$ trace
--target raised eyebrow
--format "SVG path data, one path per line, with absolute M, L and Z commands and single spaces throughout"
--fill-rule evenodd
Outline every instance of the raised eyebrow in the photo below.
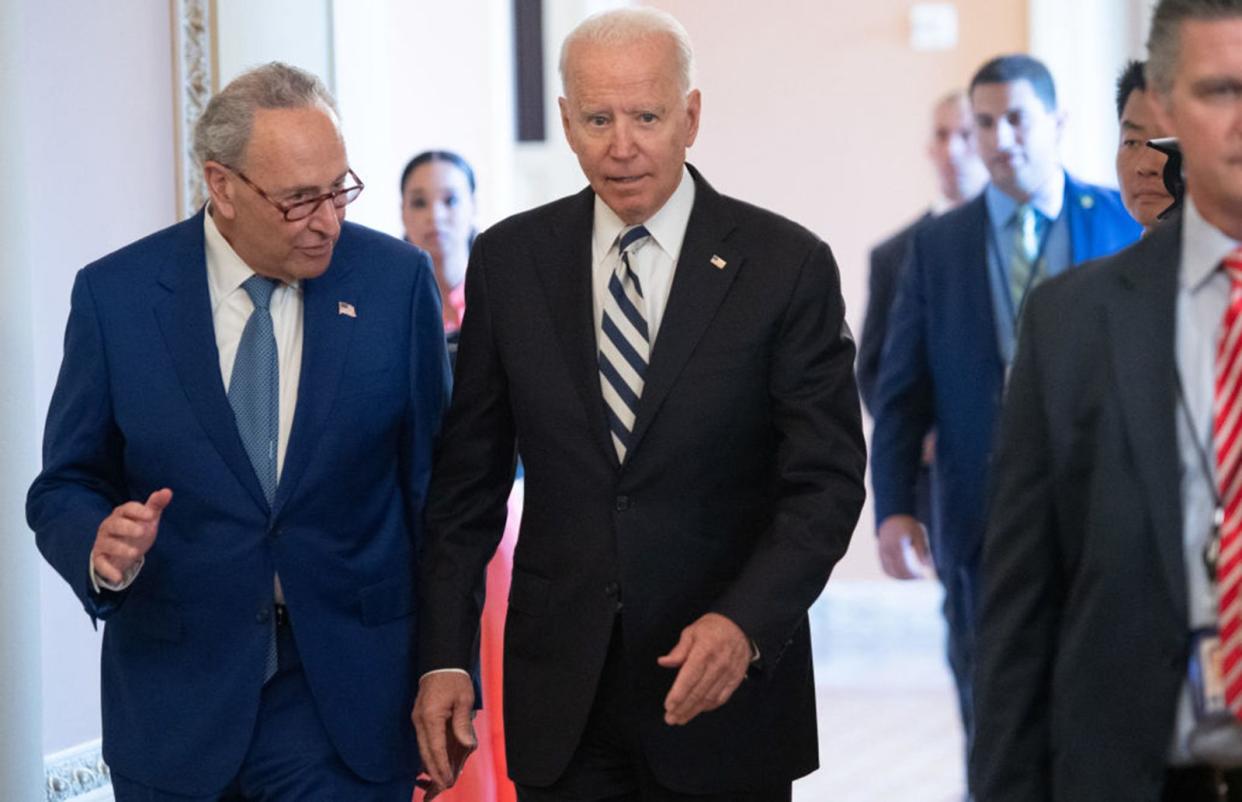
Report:
M 1128 119 L 1123 118 L 1121 122 L 1121 127 L 1123 130 L 1141 132 L 1145 130 L 1144 126 L 1143 126 Z

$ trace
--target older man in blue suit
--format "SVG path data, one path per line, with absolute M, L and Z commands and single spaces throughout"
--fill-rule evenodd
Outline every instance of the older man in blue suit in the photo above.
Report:
M 1057 152 L 1063 122 L 1050 73 L 1042 63 L 1024 54 L 999 57 L 980 67 L 969 87 L 981 154 L 992 179 L 979 198 L 920 227 L 915 233 L 887 338 L 876 394 L 872 465 L 879 538 L 893 541 L 908 540 L 924 551 L 926 534 L 915 518 L 915 492 L 924 433 L 936 429 L 936 473 L 932 515 L 939 534 L 930 547 L 946 596 L 950 660 L 958 686 L 964 727 L 969 740 L 972 724 L 970 679 L 974 660 L 973 641 L 988 464 L 1006 373 L 1014 352 L 1016 326 L 1028 291 L 1037 283 L 1085 261 L 1111 253 L 1134 241 L 1140 232 L 1114 191 L 1081 183 L 1063 171 Z
M 196 128 L 196 149 L 211 197 L 204 211 L 83 268 L 74 285 L 63 360 L 45 431 L 44 468 L 29 492 L 27 514 L 42 553 L 73 589 L 92 618 L 106 620 L 102 660 L 103 748 L 120 800 L 409 800 L 418 764 L 409 713 L 414 696 L 415 562 L 432 446 L 446 398 L 447 366 L 435 285 L 427 256 L 403 242 L 344 222 L 345 207 L 363 188 L 347 161 L 333 100 L 314 75 L 272 63 L 240 76 L 213 99 Z

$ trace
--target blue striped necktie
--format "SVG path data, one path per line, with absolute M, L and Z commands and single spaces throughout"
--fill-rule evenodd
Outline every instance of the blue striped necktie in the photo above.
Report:
M 271 297 L 278 283 L 255 274 L 241 285 L 254 303 L 254 310 L 246 322 L 239 344 L 228 389 L 228 397 L 243 444 L 270 507 L 274 499 L 277 483 L 277 456 L 279 425 L 279 369 L 273 320 L 270 311 Z M 265 663 L 265 684 L 275 674 L 278 663 L 275 616 L 272 617 Z
M 641 284 L 630 263 L 630 255 L 644 244 L 651 235 L 642 225 L 625 230 L 619 238 L 620 261 L 617 268 L 610 278 L 605 295 L 599 353 L 600 377 L 613 443 L 620 461 L 624 463 L 629 446 L 650 354 L 650 339 Z

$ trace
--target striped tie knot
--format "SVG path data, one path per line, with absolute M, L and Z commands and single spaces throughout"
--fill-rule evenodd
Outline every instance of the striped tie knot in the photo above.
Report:
M 1222 262 L 1221 267 L 1226 273 L 1231 283 L 1235 288 L 1242 283 L 1242 246 L 1234 250 L 1227 255 Z
M 630 247 L 642 240 L 650 236 L 648 231 L 643 225 L 638 225 L 623 232 L 619 238 L 619 251 L 624 255 L 630 252 Z

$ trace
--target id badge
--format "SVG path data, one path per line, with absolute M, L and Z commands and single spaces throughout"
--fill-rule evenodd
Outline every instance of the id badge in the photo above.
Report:
M 1192 635 L 1192 644 L 1188 674 L 1197 719 L 1201 720 L 1226 712 L 1225 693 L 1223 678 L 1223 655 L 1217 630 L 1212 628 L 1197 630 Z

